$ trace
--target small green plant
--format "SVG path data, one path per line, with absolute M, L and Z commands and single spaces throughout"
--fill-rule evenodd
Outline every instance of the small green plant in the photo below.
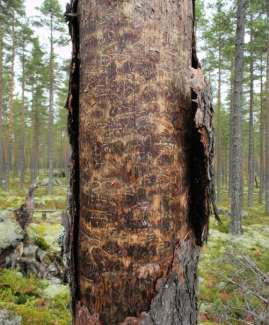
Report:
M 38 246 L 41 249 L 45 251 L 49 249 L 50 247 L 49 245 L 44 238 L 39 236 L 35 236 L 34 239 L 34 244 Z
M 4 269 L 0 271 L 0 308 L 6 309 L 14 312 L 22 317 L 23 325 L 67 325 L 71 324 L 71 314 L 69 308 L 69 300 L 70 300 L 68 288 L 60 293 L 52 297 L 48 297 L 44 295 L 44 291 L 48 286 L 48 282 L 39 279 L 33 276 L 29 276 L 25 277 L 14 270 L 8 270 Z

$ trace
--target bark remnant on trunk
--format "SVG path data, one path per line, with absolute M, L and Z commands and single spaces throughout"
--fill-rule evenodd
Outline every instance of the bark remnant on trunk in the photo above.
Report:
M 73 311 L 75 325 L 98 324 L 144 324 L 189 325 L 197 323 L 196 281 L 200 247 L 207 236 L 210 201 L 214 196 L 212 159 L 213 151 L 212 106 L 209 86 L 203 76 L 196 57 L 193 33 L 193 2 L 186 0 L 179 2 L 148 1 L 113 1 L 73 0 L 67 7 L 66 17 L 69 22 L 73 45 L 70 86 L 68 100 L 70 141 L 73 148 L 71 180 L 72 195 L 70 202 L 72 221 L 71 234 L 72 250 L 71 255 Z

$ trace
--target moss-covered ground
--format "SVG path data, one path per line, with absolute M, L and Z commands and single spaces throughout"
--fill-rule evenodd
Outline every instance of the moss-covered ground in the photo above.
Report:
M 0 309 L 6 309 L 14 312 L 22 317 L 22 325 L 66 325 L 71 324 L 71 321 L 69 309 L 69 291 L 67 286 L 51 284 L 47 281 L 38 279 L 34 276 L 24 277 L 21 274 L 14 270 L 0 270 Z
M 243 268 L 243 261 L 246 256 L 252 260 L 262 272 L 269 274 L 269 216 L 264 213 L 264 207 L 258 204 L 256 199 L 254 208 L 244 208 L 243 214 L 244 234 L 235 238 L 229 234 L 229 217 L 226 212 L 221 215 L 222 222 L 221 226 L 211 217 L 210 232 L 207 245 L 203 246 L 199 267 L 199 305 L 200 311 L 199 324 L 206 325 L 222 324 L 227 325 L 255 324 L 250 312 L 258 314 L 265 307 L 260 299 L 250 294 L 242 287 L 236 285 L 236 283 L 242 284 L 247 283 L 252 289 L 257 287 L 257 278 L 255 273 Z M 56 285 L 32 276 L 24 277 L 14 270 L 0 270 L 0 308 L 11 310 L 22 317 L 24 325 L 70 325 L 69 292 L 68 287 L 61 285 Z M 44 249 L 53 249 L 56 239 L 62 228 L 60 224 L 60 213 L 66 206 L 66 185 L 55 186 L 53 195 L 48 195 L 45 188 L 39 189 L 36 193 L 36 208 L 41 210 L 45 209 L 58 210 L 48 213 L 45 220 L 40 212 L 35 214 L 33 222 L 30 226 L 30 233 Z M 26 190 L 19 190 L 11 189 L 10 193 L 0 192 L 0 209 L 6 209 L 17 208 L 24 201 Z M 227 194 L 224 194 L 219 207 L 223 212 L 228 211 L 228 205 Z M 269 299 L 269 287 L 263 287 L 261 293 L 264 297 Z
M 261 316 L 268 306 L 262 302 L 260 298 L 255 296 L 257 293 L 266 299 L 269 299 L 269 283 L 263 282 L 260 275 L 256 273 L 258 269 L 264 274 L 269 275 L 269 216 L 264 213 L 264 206 L 258 204 L 256 199 L 255 207 L 251 208 L 244 207 L 243 212 L 243 223 L 244 233 L 240 236 L 233 236 L 229 234 L 229 226 L 230 218 L 226 213 L 221 215 L 222 223 L 220 226 L 212 217 L 210 224 L 210 233 L 207 244 L 203 247 L 199 265 L 199 292 L 200 324 L 207 325 L 223 324 L 227 325 L 256 324 L 269 324 L 268 313 L 264 320 L 257 321 L 258 316 Z M 226 195 L 219 206 L 222 211 L 228 212 L 228 204 Z M 253 270 L 248 264 L 250 260 L 254 265 Z
M 15 270 L 10 270 L 4 269 L 0 271 L 0 309 L 6 309 L 12 311 L 22 317 L 22 325 L 71 325 L 70 304 L 69 286 L 52 283 L 46 280 L 39 279 L 33 275 L 26 277 Z M 45 218 L 40 211 L 34 214 L 33 221 L 30 225 L 28 231 L 30 235 L 38 246 L 45 250 L 58 251 L 59 247 L 57 243 L 57 239 L 62 230 L 61 219 L 61 211 L 66 208 L 66 184 L 55 186 L 51 195 L 48 195 L 46 188 L 42 187 L 37 190 L 35 194 L 35 208 L 39 210 L 49 210 Z M 24 202 L 27 191 L 27 186 L 23 189 L 18 189 L 15 182 L 11 184 L 11 188 L 9 192 L 0 191 L 0 210 L 17 208 Z

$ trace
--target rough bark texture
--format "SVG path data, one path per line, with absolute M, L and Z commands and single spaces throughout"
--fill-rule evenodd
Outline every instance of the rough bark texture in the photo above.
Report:
M 241 213 L 242 173 L 242 158 L 241 135 L 242 110 L 241 105 L 242 86 L 243 78 L 244 49 L 245 14 L 247 4 L 247 0 L 239 0 L 238 4 L 237 13 L 236 47 L 235 52 L 235 73 L 233 93 L 232 127 L 231 142 L 231 160 L 232 164 L 231 175 L 231 213 L 232 217 L 230 229 L 233 234 L 238 234 L 242 232 L 241 217 Z
M 156 0 L 110 1 L 78 0 L 68 5 L 66 16 L 69 22 L 73 45 L 70 86 L 68 101 L 70 138 L 73 151 L 71 179 L 72 196 L 70 201 L 72 250 L 71 255 L 73 311 L 75 325 L 103 324 L 142 324 L 191 325 L 197 323 L 196 276 L 200 246 L 207 236 L 210 199 L 213 195 L 212 168 L 213 143 L 210 89 L 198 66 L 193 35 L 193 2 L 188 0 L 174 2 Z

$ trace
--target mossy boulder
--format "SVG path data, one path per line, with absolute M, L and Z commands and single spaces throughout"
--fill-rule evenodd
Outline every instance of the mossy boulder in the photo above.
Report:
M 0 266 L 3 266 L 5 264 L 5 260 L 6 256 L 12 252 L 19 242 L 21 242 L 24 236 L 24 232 L 20 226 L 12 216 L 12 213 L 5 211 L 7 212 L 1 212 L 0 215 Z
M 17 315 L 14 313 L 4 309 L 0 309 L 0 325 L 21 325 L 22 319 L 22 317 Z
M 7 212 L 1 212 L 0 215 L 0 251 L 10 246 L 16 247 L 16 244 L 20 241 L 21 241 L 24 235 L 23 231 L 14 218 L 13 220 L 11 213 Z
M 58 239 L 63 230 L 63 226 L 60 224 L 54 224 L 46 222 L 42 222 L 44 223 L 37 224 L 31 223 L 28 229 L 29 236 L 36 241 L 44 247 L 41 247 L 42 249 L 54 251 L 59 252 L 60 248 L 58 243 Z

